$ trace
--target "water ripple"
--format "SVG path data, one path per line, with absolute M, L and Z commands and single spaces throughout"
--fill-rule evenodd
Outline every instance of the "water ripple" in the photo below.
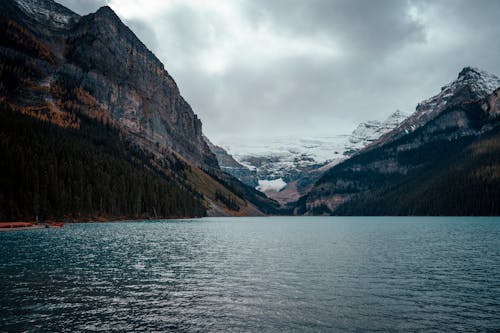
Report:
M 133 223 L 76 224 L 60 229 L 0 233 L 0 331 L 47 331 L 70 332 L 80 331 L 197 332 L 333 332 L 425 332 L 432 331 L 467 332 L 500 330 L 500 220 L 496 218 L 254 218 L 234 219 L 227 218 L 186 221 L 164 221 Z

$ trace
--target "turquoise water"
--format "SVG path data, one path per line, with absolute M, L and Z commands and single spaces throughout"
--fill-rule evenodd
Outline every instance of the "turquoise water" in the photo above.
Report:
M 277 217 L 273 218 L 213 218 L 197 220 L 68 225 L 61 229 L 46 229 L 0 233 L 0 331 L 99 331 L 262 332 L 395 332 L 434 331 L 467 332 L 500 330 L 500 218 L 399 218 Z

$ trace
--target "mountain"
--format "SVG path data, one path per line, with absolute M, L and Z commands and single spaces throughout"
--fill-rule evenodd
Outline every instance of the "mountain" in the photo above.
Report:
M 378 145 L 393 141 L 414 131 L 440 115 L 451 108 L 473 102 L 486 99 L 490 95 L 500 86 L 500 79 L 494 75 L 477 68 L 469 67 L 465 67 L 460 72 L 457 79 L 450 83 L 442 87 L 440 93 L 418 104 L 414 113 L 409 117 L 397 128 L 389 133 L 381 139 Z M 469 126 L 461 126 L 466 130 Z
M 344 152 L 344 156 L 350 156 L 382 137 L 385 134 L 391 131 L 400 125 L 409 116 L 398 109 L 383 121 L 379 121 L 375 120 L 362 123 L 351 133 L 345 145 Z
M 255 186 L 269 196 L 283 203 L 294 201 L 306 193 L 325 171 L 334 165 L 351 156 L 361 149 L 377 140 L 381 136 L 397 126 L 408 116 L 400 111 L 396 111 L 383 121 L 370 121 L 360 124 L 351 134 L 305 139 L 286 137 L 263 141 L 255 141 L 250 144 L 242 144 L 233 139 L 231 143 L 224 144 L 230 151 L 218 146 L 210 146 L 215 154 L 222 169 L 236 177 L 248 185 Z
M 498 215 L 500 211 L 498 200 L 500 196 L 500 161 L 499 157 L 500 127 L 500 105 L 498 100 L 500 81 L 496 76 L 475 68 L 466 67 L 459 74 L 457 79 L 442 88 L 440 93 L 418 105 L 415 112 L 397 127 L 352 157 L 328 170 L 315 184 L 309 193 L 301 198 L 295 211 L 298 214 L 386 215 Z
M 208 138 L 204 136 L 204 138 L 210 149 L 215 155 L 218 161 L 220 168 L 225 172 L 233 176 L 242 182 L 254 188 L 258 186 L 258 181 L 256 175 L 256 171 L 249 168 L 245 166 L 237 161 L 223 148 L 212 143 Z
M 158 59 L 119 18 L 109 7 L 102 7 L 96 13 L 80 16 L 51 0 L 8 0 L 0 2 L 0 103 L 3 123 L 10 122 L 12 127 L 2 127 L 0 210 L 3 219 L 28 219 L 39 213 L 44 218 L 125 218 L 199 216 L 207 214 L 255 215 L 275 211 L 276 203 L 256 193 L 220 170 L 217 159 L 203 138 L 202 123 L 181 95 L 175 82 Z M 38 135 L 29 135 L 24 139 L 15 135 L 26 127 L 36 130 Z M 61 193 L 78 202 L 85 201 L 85 205 L 70 205 L 61 198 Z M 64 181 L 79 183 L 68 193 Z M 30 181 L 13 184 L 13 175 Z M 103 204 L 106 192 L 112 201 L 109 207 Z M 64 169 L 77 165 L 78 175 Z M 153 199 L 143 193 L 148 189 L 156 195 Z M 4 156 L 23 156 L 9 161 Z M 100 167 L 101 171 L 90 169 L 91 165 Z M 39 168 L 52 175 L 48 179 Z M 151 179 L 147 184 L 136 179 Z M 116 171 L 105 165 L 116 166 Z

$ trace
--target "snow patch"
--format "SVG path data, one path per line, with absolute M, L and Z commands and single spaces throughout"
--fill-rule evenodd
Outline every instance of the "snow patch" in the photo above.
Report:
M 483 70 L 472 67 L 465 67 L 459 74 L 457 79 L 442 87 L 440 93 L 418 104 L 415 112 L 397 127 L 385 141 L 393 140 L 399 137 L 403 134 L 407 134 L 414 131 L 422 126 L 445 110 L 454 105 L 470 101 L 483 99 L 490 95 L 495 90 L 500 87 L 500 78 Z
M 272 191 L 278 192 L 286 186 L 288 184 L 281 178 L 277 179 L 271 180 L 260 180 L 258 181 L 259 185 L 255 188 L 261 192 L 265 192 Z
M 56 27 L 61 28 L 65 27 L 72 19 L 79 16 L 75 14 L 56 3 L 52 3 L 45 0 L 15 0 L 19 7 L 23 11 L 30 16 L 34 17 L 39 21 L 43 21 L 51 24 Z
M 240 138 L 219 143 L 239 163 L 256 172 L 257 178 L 264 181 L 280 179 L 290 182 L 298 177 L 302 172 L 323 167 L 332 167 L 373 142 L 397 126 L 408 116 L 400 111 L 396 111 L 383 121 L 370 121 L 361 124 L 350 134 L 307 138 L 287 137 L 277 137 L 272 139 L 245 141 Z

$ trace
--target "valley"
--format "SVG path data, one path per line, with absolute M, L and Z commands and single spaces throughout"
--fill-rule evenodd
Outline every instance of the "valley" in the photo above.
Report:
M 463 67 L 455 80 L 443 86 L 436 95 L 419 103 L 411 114 L 397 110 L 380 120 L 367 119 L 349 133 L 327 136 L 256 138 L 249 140 L 234 138 L 213 143 L 204 133 L 202 121 L 182 95 L 176 82 L 161 62 L 109 6 L 105 6 L 87 15 L 80 15 L 51 0 L 10 0 L 0 3 L 0 105 L 2 112 L 0 143 L 0 219 L 8 221 L 41 219 L 58 220 L 123 219 L 216 216 L 305 215 L 491 215 L 499 213 L 499 196 L 497 148 L 500 111 L 499 94 L 500 80 L 495 75 L 474 67 Z

